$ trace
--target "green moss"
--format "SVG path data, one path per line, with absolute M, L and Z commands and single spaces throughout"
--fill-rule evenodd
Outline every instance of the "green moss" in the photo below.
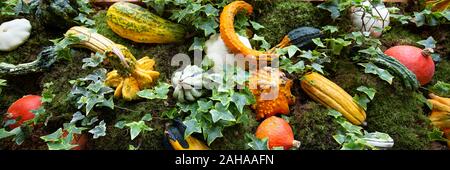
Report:
M 432 82 L 429 84 L 434 85 L 437 81 L 441 81 L 445 82 L 450 83 L 450 61 L 447 59 L 445 59 L 439 63 L 436 64 L 436 67 L 434 76 Z
M 392 27 L 392 29 L 382 35 L 381 40 L 386 47 L 389 47 L 397 45 L 414 45 L 418 44 L 415 42 L 422 40 L 423 38 L 418 34 L 410 31 L 404 27 L 402 26 L 394 26 L 396 27 Z
M 321 26 L 320 21 L 324 19 L 324 17 L 328 17 L 327 14 L 321 11 L 309 2 L 300 2 L 296 0 L 287 0 L 285 1 L 273 1 L 267 2 L 265 6 L 262 6 L 256 10 L 256 14 L 257 18 L 256 21 L 265 26 L 265 28 L 257 31 L 256 34 L 260 36 L 264 36 L 267 41 L 273 46 L 277 44 L 288 32 L 298 27 L 303 26 L 308 26 L 317 27 Z

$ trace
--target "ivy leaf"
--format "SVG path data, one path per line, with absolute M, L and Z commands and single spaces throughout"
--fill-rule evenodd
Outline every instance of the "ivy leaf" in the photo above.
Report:
M 333 33 L 338 32 L 338 28 L 335 26 L 328 25 L 323 27 L 322 28 L 323 33 L 324 32 L 328 32 Z
M 192 44 L 189 48 L 189 52 L 190 51 L 198 50 L 203 51 L 203 49 L 205 45 L 205 39 L 203 38 L 194 37 L 194 40 Z M 207 58 L 206 56 L 205 58 Z
M 425 40 L 418 41 L 417 43 L 424 46 L 426 48 L 436 48 L 436 42 L 432 36 L 429 37 Z
M 368 54 L 372 56 L 382 53 L 380 49 L 379 48 L 375 48 L 372 46 L 366 49 L 360 50 L 357 52 L 362 53 Z
M 312 65 L 311 65 L 313 69 L 321 73 L 321 74 L 325 74 L 324 73 L 322 69 L 324 66 L 321 65 L 316 63 L 312 63 Z
M 433 131 L 428 133 L 428 137 L 430 141 L 441 141 L 446 142 L 449 140 L 443 137 L 444 133 L 444 132 L 441 131 L 437 128 L 433 128 Z
M 85 69 L 89 67 L 93 67 L 93 68 L 98 66 L 98 65 L 102 63 L 105 57 L 106 56 L 102 54 L 98 52 L 94 54 L 93 55 L 92 53 L 90 58 L 83 58 L 82 61 L 83 62 L 82 69 Z
M 60 141 L 63 134 L 62 128 L 59 128 L 58 130 L 48 135 L 43 136 L 39 137 L 46 142 L 56 142 Z
M 140 119 L 143 121 L 151 121 L 152 119 L 152 114 L 148 113 L 150 114 L 146 114 Z
M 71 124 L 75 123 L 80 120 L 82 120 L 86 117 L 80 112 L 78 111 L 72 115 L 72 118 L 70 122 Z
M 339 134 L 333 135 L 333 137 L 338 144 L 343 145 L 341 144 L 345 143 L 346 139 L 346 136 L 340 133 Z
M 284 70 L 291 74 L 292 73 L 300 73 L 304 71 L 305 67 L 304 61 L 300 60 L 300 61 L 293 65 L 291 60 L 288 59 L 284 57 L 285 58 L 282 58 L 280 65 L 280 69 Z
M 201 127 L 197 120 L 195 119 L 191 119 L 183 121 L 183 123 L 186 127 L 184 135 L 185 138 L 189 136 L 193 133 L 195 132 L 197 133 L 201 133 L 202 131 Z
M 219 24 L 217 22 L 214 18 L 202 18 L 195 20 L 193 23 L 195 27 L 204 31 L 204 33 L 205 37 L 206 37 L 212 34 L 216 33 L 215 29 L 218 28 Z
M 251 103 L 248 96 L 245 94 L 239 92 L 235 92 L 231 97 L 231 101 L 235 104 L 238 109 L 239 113 L 243 113 L 244 107 L 246 105 L 252 104 Z
M 439 96 L 446 97 L 450 97 L 450 85 L 449 83 L 441 82 L 443 81 L 439 81 L 434 85 L 429 89 L 429 90 Z
M 146 89 L 138 92 L 137 95 L 140 97 L 152 100 L 153 99 L 166 99 L 168 98 L 167 94 L 169 91 L 169 87 L 170 89 L 171 85 L 167 83 L 162 83 L 160 82 L 159 84 L 152 89 Z
M 289 45 L 291 46 L 285 47 L 287 49 L 288 57 L 290 58 L 295 55 L 296 52 L 301 50 L 296 46 L 294 45 Z
M 6 138 L 12 136 L 16 135 L 21 132 L 21 128 L 19 127 L 16 128 L 10 131 L 7 131 L 3 128 L 0 129 L 0 139 Z
M 219 102 L 217 104 L 216 102 L 214 109 L 210 110 L 210 113 L 212 117 L 213 122 L 215 123 L 219 121 L 219 120 L 232 121 L 236 121 L 234 115 L 230 112 L 228 108 Z
M 260 139 L 256 138 L 256 136 L 252 134 L 246 133 L 245 136 L 250 142 L 248 142 L 246 146 L 251 149 L 254 150 L 269 150 L 268 145 L 268 138 Z
M 341 117 L 343 115 L 341 113 L 335 110 L 331 109 L 329 109 L 327 113 L 327 115 L 331 116 L 335 118 Z
M 90 133 L 94 135 L 93 138 L 96 139 L 99 137 L 107 135 L 106 134 L 106 125 L 104 121 L 102 120 L 98 125 L 93 128 L 94 129 L 89 130 L 89 134 Z
M 211 16 L 218 16 L 219 14 L 219 10 L 214 7 L 212 6 L 214 5 L 208 4 L 204 6 L 203 10 L 206 15 L 206 16 L 210 17 Z
M 328 10 L 331 14 L 331 17 L 333 20 L 339 17 L 340 15 L 339 5 L 337 0 L 330 0 L 325 2 L 324 2 L 317 6 L 318 7 L 322 9 Z
M 253 21 L 249 21 L 252 26 L 255 30 L 260 30 L 258 29 L 266 28 L 264 26 L 258 23 Z
M 359 106 L 360 106 L 365 110 L 367 110 L 367 105 L 370 101 L 368 97 L 366 95 L 360 96 L 357 94 L 353 97 L 353 100 L 357 102 Z
M 373 99 L 375 95 L 376 91 L 374 88 L 369 88 L 365 86 L 360 86 L 357 88 L 357 92 L 358 91 L 365 93 L 370 99 L 370 100 L 374 100 Z
M 320 38 L 315 38 L 311 40 L 313 41 L 313 43 L 317 45 L 319 47 L 325 48 L 326 47 L 323 43 Z
M 120 129 L 123 129 L 125 127 L 126 121 L 120 121 L 116 122 L 117 123 L 113 126 Z
M 134 140 L 141 132 L 145 131 L 149 131 L 153 130 L 153 129 L 147 126 L 144 121 L 140 120 L 142 121 L 128 123 L 124 125 L 130 128 L 130 132 L 131 140 Z
M 213 102 L 209 100 L 209 101 L 202 100 L 198 100 L 197 102 L 199 107 L 198 110 L 200 112 L 207 112 L 212 108 L 213 104 Z
M 207 139 L 207 144 L 210 145 L 216 138 L 223 137 L 222 130 L 220 127 L 216 126 L 215 126 L 211 128 L 204 128 L 203 130 L 204 134 L 207 134 L 206 141 Z
M 387 71 L 378 67 L 372 63 L 358 63 L 358 65 L 363 66 L 365 69 L 365 73 L 369 73 L 377 75 L 383 80 L 384 80 L 390 84 L 392 84 L 392 83 L 394 76 L 393 76 Z
M 254 34 L 254 38 L 253 36 L 252 40 L 258 41 L 262 43 L 260 46 L 262 48 L 266 50 L 269 50 L 270 48 L 270 44 L 266 41 L 264 37 L 259 36 L 256 34 Z

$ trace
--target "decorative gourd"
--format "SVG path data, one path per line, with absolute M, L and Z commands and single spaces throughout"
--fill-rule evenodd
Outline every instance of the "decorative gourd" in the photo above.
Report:
M 8 120 L 16 120 L 16 123 L 9 125 L 9 128 L 13 129 L 19 126 L 24 122 L 33 119 L 35 116 L 35 114 L 31 112 L 31 111 L 39 109 L 42 105 L 41 98 L 41 96 L 33 95 L 28 95 L 19 99 L 12 104 L 8 109 L 6 114 L 5 115 L 5 119 Z
M 170 145 L 170 148 L 176 150 L 210 150 L 203 142 L 191 136 L 184 137 L 184 133 L 186 128 L 185 125 L 178 121 L 173 122 L 175 123 L 170 124 L 166 124 L 166 126 L 164 134 L 164 142 L 166 145 Z
M 205 50 L 206 56 L 214 62 L 214 65 L 212 69 L 215 73 L 222 72 L 225 67 L 226 69 L 226 65 L 234 65 L 235 61 L 234 54 L 230 53 L 228 48 L 224 43 L 222 39 L 219 34 L 215 34 L 210 37 L 205 43 Z M 252 47 L 249 40 L 245 37 L 241 36 L 238 35 L 239 39 L 246 47 L 251 48 L 253 48 Z
M 145 5 L 145 3 L 140 0 L 90 0 L 91 3 L 95 5 L 102 6 L 109 6 L 117 2 L 127 2 L 136 4 L 141 5 Z
M 75 0 L 31 0 L 30 5 L 30 13 L 35 15 L 42 25 L 43 24 L 46 28 L 50 27 L 64 30 L 76 25 L 78 24 L 74 19 L 80 14 L 78 2 Z
M 109 7 L 106 15 L 107 19 L 107 23 L 109 26 L 115 33 L 124 38 L 129 39 L 135 42 L 144 43 L 168 43 L 179 42 L 183 41 L 186 32 L 183 26 L 179 24 L 173 23 L 158 16 L 152 13 L 146 9 L 138 5 L 126 2 L 118 2 Z
M 29 38 L 32 26 L 31 26 L 30 22 L 26 19 L 15 19 L 10 21 L 2 23 L 0 26 L 0 51 L 11 51 L 15 49 L 21 45 Z
M 412 46 L 403 45 L 399 46 L 395 46 L 388 49 L 384 52 L 387 55 L 397 59 L 401 63 L 406 66 L 409 70 L 413 72 L 416 76 L 421 85 L 424 85 L 428 83 L 432 80 L 435 70 L 435 65 L 430 53 L 427 49 L 423 50 L 419 48 Z
M 364 8 L 360 7 L 353 7 L 351 11 L 351 18 L 352 22 L 355 27 L 355 29 L 360 30 L 366 32 L 371 32 L 371 36 L 377 37 L 381 36 L 381 32 L 377 31 L 376 28 L 383 29 L 388 26 L 390 21 L 389 20 L 390 16 L 388 10 L 381 1 L 379 4 L 373 4 L 369 1 L 365 1 L 361 4 L 365 7 Z M 366 9 L 370 9 L 371 11 L 370 12 L 365 10 Z
M 450 98 L 446 98 L 438 96 L 430 92 L 429 97 L 432 99 L 428 99 L 428 102 L 432 104 L 432 112 L 429 118 L 434 126 L 438 127 L 440 129 L 444 132 L 444 136 L 449 140 L 447 143 L 450 148 Z
M 174 88 L 173 97 L 177 98 L 179 102 L 183 102 L 187 100 L 190 101 L 195 101 L 197 97 L 198 99 L 203 93 L 203 92 L 200 88 L 202 87 L 203 83 L 203 74 L 204 70 L 201 68 L 195 65 L 188 65 L 181 71 L 175 72 L 172 78 L 172 83 Z
M 133 100 L 138 98 L 137 93 L 139 91 L 152 86 L 157 78 L 159 77 L 160 73 L 154 70 L 155 61 L 147 57 L 144 57 L 136 61 L 135 57 L 131 53 L 125 46 L 112 42 L 112 41 L 88 28 L 76 26 L 69 29 L 65 35 L 67 37 L 73 35 L 75 35 L 87 37 L 87 40 L 85 40 L 73 45 L 87 48 L 97 52 L 104 53 L 107 57 L 108 62 L 116 69 L 108 73 L 105 83 L 107 85 L 116 88 L 114 95 L 116 97 L 121 97 L 126 100 Z
M 300 146 L 300 141 L 294 140 L 294 137 L 292 129 L 288 123 L 283 119 L 275 116 L 271 116 L 263 121 L 258 127 L 256 131 L 255 136 L 259 139 L 269 138 L 268 139 L 268 143 L 269 149 L 273 149 L 275 147 L 283 147 L 283 149 L 287 150 L 293 148 L 298 149 Z
M 390 57 L 384 54 L 376 54 L 378 55 L 366 57 L 365 59 L 378 65 L 384 66 L 386 68 L 401 78 L 405 87 L 409 89 L 414 90 L 418 89 L 420 86 L 420 84 L 416 77 L 416 75 L 407 68 L 396 59 L 392 57 Z
M 236 33 L 234 27 L 234 18 L 236 14 L 240 11 L 244 11 L 250 15 L 253 11 L 253 7 L 249 4 L 243 1 L 235 1 L 225 6 L 220 16 L 220 33 L 221 37 L 225 44 L 233 53 L 237 54 L 241 54 L 247 57 L 251 57 L 257 60 L 261 60 L 270 61 L 275 57 L 273 55 L 252 49 L 245 46 Z
M 364 137 L 364 141 L 365 139 L 367 143 L 380 149 L 385 149 L 392 148 L 394 145 L 394 141 L 387 133 L 385 138 L 378 137 L 374 135 L 380 134 L 379 132 L 375 132 L 373 133 L 366 133 Z
M 292 80 L 288 79 L 279 69 L 275 68 L 267 67 L 262 68 L 253 72 L 249 79 L 248 87 L 252 92 L 256 99 L 256 103 L 251 106 L 257 112 L 256 118 L 259 119 L 265 118 L 279 114 L 289 114 L 289 105 L 294 104 L 295 98 L 291 93 L 290 89 L 293 83 Z
M 42 71 L 45 69 L 49 68 L 57 59 L 57 57 L 55 53 L 54 52 L 53 48 L 49 47 L 47 47 L 42 51 L 38 54 L 37 59 L 31 62 L 27 63 L 19 64 L 15 65 L 7 63 L 0 63 L 0 74 L 11 75 L 19 75 Z
M 354 102 L 352 97 L 340 87 L 320 74 L 315 72 L 311 72 L 302 77 L 301 84 L 302 89 L 314 100 L 329 108 L 336 110 L 339 112 L 352 123 L 356 125 L 366 124 L 365 122 L 366 116 L 365 112 L 358 104 Z
M 322 37 L 321 30 L 313 27 L 299 27 L 291 31 L 284 37 L 280 43 L 270 50 L 273 51 L 277 48 L 282 48 L 286 47 L 290 45 L 294 45 L 298 47 L 298 48 L 302 48 L 312 43 L 312 39 Z

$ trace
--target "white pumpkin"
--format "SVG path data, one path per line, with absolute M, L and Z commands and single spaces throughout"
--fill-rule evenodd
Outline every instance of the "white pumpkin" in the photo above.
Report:
M 2 23 L 0 26 L 0 51 L 10 51 L 15 49 L 21 45 L 29 38 L 31 29 L 32 27 L 30 23 L 27 19 L 17 19 Z
M 226 46 L 221 38 L 220 34 L 215 34 L 210 37 L 210 39 L 205 42 L 206 54 L 206 56 L 214 62 L 214 66 L 213 66 L 212 70 L 217 73 L 222 72 L 226 65 L 234 65 L 235 61 L 234 54 L 231 52 L 229 50 Z M 249 48 L 252 48 L 249 39 L 245 37 L 238 35 L 239 38 L 243 44 Z
M 178 99 L 178 101 L 183 102 L 187 101 L 185 100 L 191 101 L 195 101 L 197 97 L 198 98 L 202 96 L 203 92 L 200 88 L 202 87 L 203 83 L 203 74 L 204 70 L 201 68 L 195 65 L 188 65 L 181 71 L 175 72 L 173 76 L 172 77 L 172 83 L 174 88 L 173 97 Z
M 390 17 L 388 9 L 385 7 L 383 3 L 378 4 L 374 4 L 374 7 L 369 1 L 365 1 L 361 4 L 373 10 L 371 12 L 367 11 L 360 7 L 353 7 L 351 12 L 351 18 L 353 25 L 357 30 L 361 30 L 365 32 L 370 32 L 372 36 L 377 37 L 381 36 L 381 32 L 378 31 L 374 28 L 379 28 L 383 29 L 388 26 L 390 21 L 389 18 Z M 362 18 L 363 16 L 364 14 L 364 18 Z

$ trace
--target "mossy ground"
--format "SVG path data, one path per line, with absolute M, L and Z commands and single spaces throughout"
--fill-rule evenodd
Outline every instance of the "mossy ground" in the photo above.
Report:
M 341 56 L 332 59 L 334 63 L 326 65 L 326 76 L 343 88 L 352 95 L 356 93 L 356 88 L 362 85 L 375 88 L 377 93 L 373 101 L 368 105 L 366 130 L 370 132 L 375 131 L 389 133 L 395 140 L 395 149 L 430 149 L 431 144 L 427 137 L 430 127 L 424 105 L 415 99 L 416 92 L 406 91 L 396 79 L 392 86 L 375 76 L 363 73 L 363 69 L 350 61 L 349 57 Z M 121 150 L 128 149 L 128 145 L 139 146 L 140 149 L 164 149 L 162 142 L 164 125 L 168 119 L 160 118 L 160 114 L 174 105 L 174 100 L 170 99 L 166 101 L 147 101 L 143 100 L 130 102 L 115 99 L 116 109 L 112 110 L 104 108 L 97 109 L 91 114 L 96 115 L 107 124 L 107 135 L 88 142 L 88 149 L 104 149 Z M 0 101 L 0 113 L 4 113 L 8 106 L 17 99 L 26 94 L 39 94 L 44 83 L 53 82 L 54 100 L 45 106 L 48 112 L 54 114 L 48 125 L 40 134 L 49 134 L 71 119 L 71 115 L 76 111 L 72 102 L 66 99 L 72 86 L 67 81 L 83 77 L 92 72 L 92 69 L 81 70 L 81 59 L 90 55 L 88 50 L 76 49 L 72 61 L 61 61 L 57 63 L 47 72 L 18 77 L 5 77 L 8 81 L 8 86 L 2 94 Z M 299 26 L 310 26 L 319 27 L 337 23 L 342 32 L 351 29 L 349 21 L 341 18 L 334 23 L 329 19 L 327 12 L 315 8 L 313 4 L 294 0 L 272 1 L 261 1 L 255 0 L 250 2 L 254 5 L 255 11 L 254 19 L 266 27 L 254 33 L 266 38 L 271 45 L 276 45 L 286 33 Z M 291 108 L 290 123 L 294 130 L 295 138 L 303 143 L 300 149 L 339 149 L 339 145 L 334 140 L 332 136 L 336 132 L 338 125 L 332 121 L 331 117 L 326 115 L 326 108 L 312 101 L 302 90 L 297 79 L 292 90 L 298 101 Z M 168 81 L 173 72 L 177 67 L 170 66 L 170 60 L 176 53 L 186 53 L 193 40 L 189 39 L 179 44 L 137 44 L 119 37 L 109 29 L 105 21 L 105 11 L 101 11 L 94 16 L 97 31 L 117 43 L 127 46 L 138 59 L 144 56 L 148 56 L 155 59 L 157 64 L 156 68 L 161 74 L 160 81 Z M 450 64 L 447 57 L 449 53 L 448 48 L 450 43 L 448 39 L 449 32 L 436 33 L 438 28 L 423 28 L 430 31 L 421 32 L 408 26 L 397 26 L 388 32 L 381 38 L 384 48 L 394 45 L 403 44 L 412 44 L 431 35 L 437 39 L 444 48 L 439 51 L 443 59 L 436 67 L 436 73 L 432 83 L 439 81 L 450 82 Z M 30 40 L 13 53 L 0 53 L 0 61 L 15 63 L 32 61 L 40 48 L 51 44 L 47 39 L 58 38 L 61 33 L 48 33 L 44 31 L 32 32 Z M 252 116 L 251 123 L 225 129 L 223 133 L 224 137 L 218 139 L 211 145 L 211 149 L 245 149 L 244 133 L 254 133 L 258 123 Z M 113 127 L 115 122 L 122 120 L 134 121 L 140 119 L 146 113 L 151 113 L 154 117 L 149 126 L 155 130 L 145 133 L 131 142 L 129 131 Z M 0 147 L 6 149 L 46 149 L 45 143 L 41 142 L 36 144 L 37 138 L 33 138 L 19 147 L 15 146 L 8 140 L 1 140 Z

